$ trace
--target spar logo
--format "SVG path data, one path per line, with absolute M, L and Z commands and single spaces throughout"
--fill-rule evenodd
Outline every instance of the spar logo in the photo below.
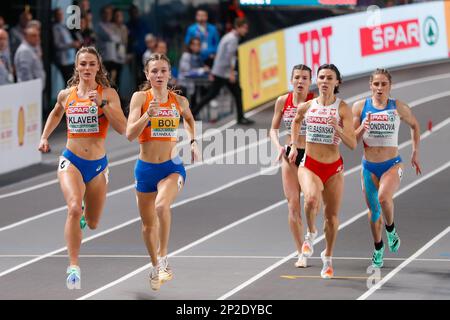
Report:
M 406 49 L 420 47 L 421 42 L 420 40 L 422 31 L 423 39 L 429 46 L 435 45 L 437 43 L 439 35 L 439 29 L 436 21 L 433 17 L 428 16 L 423 23 L 422 30 L 418 19 L 413 19 L 383 24 L 375 28 L 370 28 L 366 27 L 360 29 L 361 54 L 363 57 L 382 53 Z
M 424 39 L 427 44 L 431 46 L 437 43 L 439 34 L 439 30 L 438 25 L 435 19 L 434 18 L 429 16 L 430 17 L 427 17 L 424 23 L 423 31 Z
M 416 47 L 420 47 L 420 28 L 418 19 L 412 19 L 410 20 L 401 21 L 381 25 L 375 28 L 361 28 L 360 32 L 361 52 L 362 56 L 366 56 Z

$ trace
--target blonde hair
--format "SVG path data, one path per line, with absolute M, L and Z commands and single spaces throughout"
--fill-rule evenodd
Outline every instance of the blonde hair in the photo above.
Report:
M 79 85 L 80 80 L 79 73 L 76 67 L 78 63 L 79 56 L 84 53 L 89 53 L 95 55 L 99 64 L 100 68 L 95 77 L 95 81 L 103 87 L 109 88 L 111 86 L 107 76 L 107 72 L 103 64 L 102 59 L 95 47 L 91 46 L 87 47 L 83 47 L 79 49 L 76 55 L 75 62 L 74 72 L 72 76 L 67 83 L 68 88 Z
M 165 54 L 157 53 L 152 53 L 148 59 L 146 60 L 143 72 L 147 75 L 147 71 L 148 65 L 151 61 L 158 61 L 162 60 L 167 62 L 169 68 L 169 72 L 171 72 L 171 64 L 169 59 Z M 150 81 L 146 81 L 141 85 L 140 90 L 142 91 L 146 91 L 152 88 Z M 173 92 L 176 90 L 172 90 L 175 88 L 169 88 L 168 86 L 168 90 Z

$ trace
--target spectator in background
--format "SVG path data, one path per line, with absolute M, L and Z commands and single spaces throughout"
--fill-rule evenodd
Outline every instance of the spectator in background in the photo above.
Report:
M 145 39 L 146 35 L 152 31 L 150 29 L 145 20 L 140 17 L 138 8 L 134 5 L 130 5 L 129 10 L 129 22 L 128 20 L 127 25 L 129 32 L 128 46 L 128 50 L 132 55 L 131 67 L 133 75 L 136 75 L 136 87 L 146 79 L 143 71 L 144 65 L 142 62 L 142 57 L 147 48 L 146 46 Z
M 14 64 L 16 69 L 17 81 L 20 82 L 26 81 L 34 79 L 42 79 L 42 89 L 46 88 L 45 87 L 45 80 L 46 76 L 43 65 L 42 59 L 38 56 L 40 41 L 40 33 L 36 27 L 27 27 L 25 30 L 25 35 L 24 40 L 19 47 L 18 47 L 14 56 Z
M 120 43 L 120 35 L 115 33 L 112 21 L 113 13 L 113 8 L 111 5 L 107 5 L 101 8 L 101 21 L 98 25 L 97 38 L 97 45 L 101 55 L 102 55 L 104 65 L 108 72 L 108 75 L 114 86 L 116 83 L 117 73 L 116 66 L 117 44 Z
M 81 43 L 81 47 L 84 47 L 95 46 L 96 42 L 96 35 L 94 30 L 90 27 L 92 24 L 92 16 L 91 12 L 86 14 L 82 14 L 81 16 L 80 23 L 80 29 L 73 29 L 72 32 L 72 37 L 77 40 Z
M 155 52 L 157 42 L 157 38 L 152 34 L 151 33 L 147 34 L 145 38 L 145 42 L 147 47 L 147 49 L 144 53 L 142 57 L 142 62 L 144 66 L 149 58 L 150 58 L 151 54 Z
M 244 12 L 240 9 L 239 2 L 238 0 L 230 0 L 227 7 L 225 17 L 226 18 L 225 25 L 225 31 L 228 32 L 232 30 L 233 28 L 233 22 L 234 22 L 236 18 L 244 18 L 245 16 Z
M 123 67 L 127 62 L 128 29 L 124 23 L 123 13 L 120 9 L 116 9 L 113 11 L 112 28 L 113 32 L 118 36 L 116 44 L 116 56 L 114 62 L 114 67 L 116 71 L 115 83 L 116 83 L 118 90 L 120 87 L 120 79 Z
M 19 17 L 19 21 L 17 25 L 13 27 L 10 31 L 10 46 L 11 54 L 14 56 L 17 49 L 21 44 L 24 39 L 25 29 L 27 28 L 28 22 L 32 20 L 32 14 L 28 11 L 30 10 L 26 10 L 21 13 Z
M 199 38 L 201 42 L 201 51 L 200 53 L 203 60 L 208 66 L 211 66 L 217 51 L 217 49 L 219 42 L 219 34 L 216 27 L 208 22 L 208 14 L 206 10 L 200 9 L 196 11 L 196 23 L 189 26 L 185 38 L 185 45 L 189 45 L 190 39 L 194 37 Z
M 209 67 L 204 64 L 200 56 L 201 44 L 200 39 L 193 37 L 190 41 L 186 51 L 182 55 L 179 64 L 178 84 L 185 95 L 191 103 L 195 103 L 196 90 L 195 79 L 207 79 L 208 75 Z
M 67 27 L 64 22 L 64 11 L 60 8 L 56 8 L 54 11 L 54 21 L 52 29 L 53 35 L 54 57 L 54 61 L 62 76 L 66 85 L 72 75 L 74 67 L 75 60 L 76 50 L 81 47 L 81 42 L 73 39 L 70 31 Z
M 9 26 L 6 23 L 3 17 L 4 16 L 0 16 L 0 29 L 2 29 L 7 30 Z
M 0 85 L 12 83 L 14 82 L 13 72 L 13 68 L 11 63 L 11 59 L 8 42 L 8 33 L 6 30 L 0 29 Z
M 88 0 L 79 0 L 81 1 L 76 1 L 77 5 L 80 7 L 81 15 L 85 15 L 91 13 L 90 1 Z M 92 28 L 92 24 L 90 27 Z
M 196 116 L 203 107 L 219 94 L 220 90 L 223 86 L 227 86 L 231 92 L 235 100 L 237 109 L 237 123 L 244 125 L 248 125 L 253 123 L 253 121 L 244 117 L 242 101 L 242 93 L 237 75 L 236 68 L 237 52 L 239 39 L 248 33 L 248 22 L 243 18 L 239 18 L 235 20 L 234 29 L 225 35 L 224 35 L 219 44 L 217 55 L 214 61 L 212 72 L 214 79 L 208 93 L 192 110 L 193 115 Z
M 168 49 L 166 41 L 162 39 L 158 39 L 158 40 L 155 47 L 155 53 L 163 54 L 167 56 Z

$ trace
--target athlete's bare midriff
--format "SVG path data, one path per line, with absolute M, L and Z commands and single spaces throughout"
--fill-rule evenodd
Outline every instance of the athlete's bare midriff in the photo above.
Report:
M 307 155 L 317 161 L 324 163 L 332 163 L 340 159 L 339 146 L 337 145 L 329 145 L 316 143 L 312 143 L 308 142 L 306 145 L 306 155 Z
M 156 140 L 150 141 L 145 142 L 140 145 L 140 150 L 139 159 L 140 159 L 146 162 L 155 163 L 161 163 L 169 160 L 173 158 L 178 154 L 176 147 L 176 141 L 161 141 Z
M 86 160 L 96 160 L 102 158 L 106 154 L 105 147 L 105 139 L 96 137 L 97 138 L 69 138 L 67 141 L 66 148 L 68 149 L 76 155 Z
M 398 147 L 365 147 L 364 150 L 364 157 L 367 161 L 374 162 L 383 162 L 396 157 L 398 156 Z

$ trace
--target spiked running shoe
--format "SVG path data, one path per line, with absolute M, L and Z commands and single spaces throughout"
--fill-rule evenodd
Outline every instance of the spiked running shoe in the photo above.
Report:
M 160 269 L 159 268 L 158 264 L 155 268 L 155 266 L 150 267 L 152 268 L 150 273 L 149 276 L 149 280 L 152 290 L 159 290 L 161 282 L 160 281 L 158 269 Z
M 307 266 L 307 259 L 302 253 L 298 253 L 298 259 L 295 263 L 295 267 L 300 268 L 306 268 Z
M 386 231 L 388 242 L 389 250 L 394 253 L 397 252 L 400 246 L 400 239 L 397 233 L 395 228 L 390 232 Z
M 68 276 L 66 280 L 66 284 L 68 289 L 70 290 L 75 289 L 81 289 L 81 284 L 80 269 L 78 266 L 72 265 L 67 268 L 67 272 Z
M 321 271 L 321 277 L 324 279 L 329 279 L 333 278 L 334 274 L 334 271 L 332 265 L 332 261 L 331 257 L 326 257 L 325 254 L 325 249 L 321 254 L 321 258 L 323 263 L 323 267 Z
M 173 272 L 169 265 L 168 266 L 168 261 L 167 256 L 164 257 L 159 259 L 159 277 L 161 281 L 161 283 L 163 283 L 172 279 L 173 277 Z
M 372 266 L 375 268 L 382 268 L 383 266 L 384 248 L 384 243 L 382 247 L 380 250 L 378 250 L 374 249 L 372 259 Z
M 317 235 L 317 231 L 314 233 L 312 233 L 308 231 L 305 237 L 305 239 L 302 246 L 302 254 L 307 258 L 311 257 L 314 251 L 313 248 L 313 244 L 315 239 Z

